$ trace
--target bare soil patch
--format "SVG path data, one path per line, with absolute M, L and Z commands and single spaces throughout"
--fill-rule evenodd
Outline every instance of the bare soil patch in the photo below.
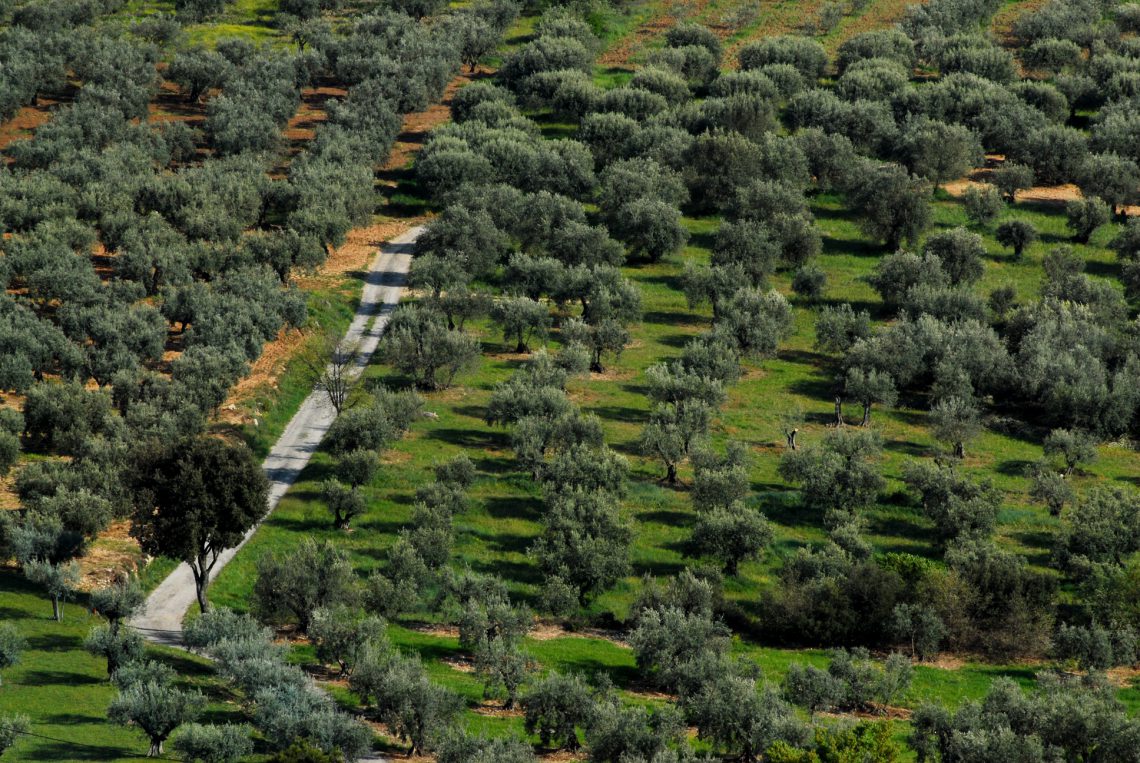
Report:
M 140 569 L 141 551 L 136 540 L 129 535 L 130 520 L 116 520 L 93 542 L 82 557 L 78 559 L 81 571 L 80 590 L 88 591 L 110 585 L 123 570 L 131 571 Z

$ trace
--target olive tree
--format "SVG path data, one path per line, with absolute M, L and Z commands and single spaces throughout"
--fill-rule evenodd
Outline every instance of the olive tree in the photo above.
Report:
M 1029 221 L 1015 219 L 1007 221 L 999 225 L 995 233 L 995 237 L 1000 244 L 1013 249 L 1014 260 L 1020 260 L 1026 247 L 1030 246 L 1038 239 L 1037 229 Z
M 855 172 L 848 193 L 850 204 L 860 212 L 860 225 L 869 236 L 883 243 L 887 250 L 895 251 L 904 240 L 915 242 L 931 223 L 930 188 L 925 180 L 909 174 L 900 166 L 890 163 L 866 167 Z
M 586 725 L 592 714 L 593 701 L 589 687 L 579 676 L 552 671 L 534 683 L 523 696 L 521 702 L 524 711 L 525 727 L 528 734 L 536 734 L 544 747 L 576 751 L 580 746 L 577 729 Z
M 244 724 L 206 724 L 190 723 L 183 726 L 170 745 L 184 760 L 196 763 L 237 763 L 253 753 L 252 727 Z
M 480 343 L 470 335 L 461 331 L 449 331 L 441 314 L 424 307 L 402 306 L 394 313 L 382 342 L 395 367 L 414 378 L 418 386 L 428 389 L 441 389 L 451 385 L 459 371 L 474 364 L 480 356 Z
M 785 479 L 799 484 L 804 503 L 810 508 L 823 511 L 826 524 L 835 526 L 873 504 L 885 483 L 875 462 L 882 449 L 881 436 L 874 430 L 838 428 L 828 432 L 820 444 L 806 448 L 785 451 L 779 465 L 779 473 Z
M 1092 197 L 1072 200 L 1066 204 L 1065 211 L 1068 226 L 1073 232 L 1075 240 L 1086 245 L 1096 230 L 1109 222 L 1110 216 L 1109 206 L 1099 198 Z
M 6 623 L 0 626 L 0 671 L 12 667 L 19 663 L 23 652 L 27 646 L 27 642 L 16 629 L 14 625 Z
M 153 669 L 133 671 L 129 681 L 120 682 L 119 692 L 108 707 L 108 717 L 114 722 L 124 725 L 132 725 L 144 732 L 150 741 L 147 757 L 161 756 L 165 742 L 175 730 L 185 723 L 193 721 L 205 707 L 205 699 L 198 691 L 188 692 L 172 687 L 172 671 L 163 671 L 157 666 Z

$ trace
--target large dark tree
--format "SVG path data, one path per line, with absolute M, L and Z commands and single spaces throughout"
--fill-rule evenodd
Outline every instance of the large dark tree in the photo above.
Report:
M 246 446 L 228 444 L 215 438 L 200 438 L 177 446 L 153 450 L 140 459 L 132 479 L 134 510 L 131 532 L 146 553 L 174 558 L 186 562 L 193 572 L 199 606 L 204 613 L 208 607 L 205 592 L 211 572 L 223 550 L 236 546 L 244 536 L 266 513 L 268 486 L 266 477 Z

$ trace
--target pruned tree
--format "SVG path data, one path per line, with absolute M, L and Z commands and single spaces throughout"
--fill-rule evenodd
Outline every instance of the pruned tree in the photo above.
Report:
M 187 763 L 237 763 L 253 753 L 252 727 L 244 724 L 208 724 L 188 723 L 183 726 L 170 745 Z
M 172 673 L 156 669 L 133 672 L 128 682 L 121 682 L 118 695 L 113 699 L 108 709 L 108 716 L 113 722 L 138 728 L 148 737 L 150 746 L 146 757 L 156 757 L 162 754 L 165 741 L 183 724 L 194 720 L 205 707 L 205 698 L 197 691 L 189 692 L 178 689 L 171 685 Z
M 534 683 L 524 695 L 521 701 L 525 716 L 525 728 L 528 734 L 537 734 L 543 746 L 566 750 L 577 750 L 581 745 L 578 735 L 578 728 L 585 726 L 592 714 L 593 701 L 589 687 L 580 676 L 553 671 Z
M 13 667 L 19 663 L 23 652 L 27 646 L 27 642 L 15 627 L 11 623 L 0 624 L 0 671 Z
M 1015 260 L 1020 260 L 1026 247 L 1031 245 L 1039 238 L 1036 229 L 1029 221 L 1015 219 L 1005 222 L 998 226 L 995 236 L 999 243 L 1012 249 Z

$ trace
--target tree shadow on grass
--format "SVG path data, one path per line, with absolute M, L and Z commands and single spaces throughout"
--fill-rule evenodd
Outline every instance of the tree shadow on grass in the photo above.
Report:
M 588 406 L 588 410 L 603 419 L 611 421 L 615 421 L 633 424 L 645 424 L 648 420 L 648 411 L 625 406 Z
M 502 553 L 515 553 L 524 554 L 528 552 L 534 543 L 535 537 L 517 534 L 505 533 L 499 533 L 488 536 L 480 536 L 486 548 Z
M 103 683 L 104 679 L 70 671 L 60 670 L 34 670 L 25 672 L 20 682 L 22 685 L 35 686 L 68 685 L 93 685 Z M 85 722 L 83 721 L 70 721 L 74 722 Z
M 668 311 L 658 310 L 644 313 L 642 322 L 646 324 L 655 324 L 673 327 L 684 326 L 692 326 L 702 328 L 707 327 L 709 322 L 707 318 L 692 312 L 679 310 L 672 310 Z
M 293 533 L 311 534 L 322 533 L 331 529 L 332 525 L 330 518 L 323 517 L 319 518 L 315 516 L 309 517 L 283 515 L 274 513 L 267 521 L 271 526 L 278 527 Z
M 994 468 L 998 473 L 1009 476 L 1022 476 L 1027 475 L 1035 462 L 1024 459 L 1009 459 L 999 462 Z
M 678 348 L 683 348 L 698 335 L 691 333 L 678 333 L 662 337 L 657 338 L 657 343 L 664 346 Z
M 494 431 L 448 428 L 437 428 L 429 431 L 425 436 L 429 439 L 437 440 L 465 448 L 488 448 L 501 449 L 510 447 L 510 440 L 508 431 Z
M 56 763 L 60 761 L 100 761 L 124 759 L 143 759 L 146 743 L 140 740 L 138 749 L 130 749 L 119 746 L 80 746 L 83 742 L 43 742 L 38 740 L 34 748 L 21 751 L 27 761 L 43 761 L 47 763 Z
M 529 583 L 537 586 L 543 582 L 543 578 L 539 570 L 533 564 L 503 559 L 491 559 L 487 560 L 475 560 L 470 564 L 474 571 L 497 576 L 505 580 L 510 580 L 517 583 Z
M 42 722 L 53 725 L 102 724 L 106 722 L 106 718 L 101 716 L 77 713 L 69 713 L 66 712 L 47 715 L 42 718 Z
M 536 521 L 541 518 L 542 510 L 542 501 L 537 498 L 496 496 L 484 500 L 482 505 L 488 515 L 497 519 L 510 519 L 532 521 Z
M 396 521 L 389 521 L 377 519 L 370 519 L 372 520 L 358 521 L 354 523 L 356 529 L 388 535 L 394 535 L 405 526 L 405 523 Z
M 81 641 L 80 637 L 57 634 L 42 634 L 28 637 L 26 641 L 29 649 L 41 651 L 68 650 L 79 648 Z M 50 619 L 51 605 L 45 598 L 44 607 L 44 619 Z M 66 622 L 67 616 L 67 610 L 65 609 L 64 616 Z
M 638 521 L 643 523 L 652 522 L 661 524 L 672 527 L 690 527 L 694 524 L 695 518 L 692 513 L 682 511 L 661 509 L 647 512 L 639 513 L 637 516 Z
M 633 563 L 634 572 L 639 576 L 647 574 L 662 578 L 671 577 L 675 577 L 690 566 L 682 562 L 675 562 L 660 560 L 643 560 Z M 678 545 L 676 542 L 667 545 L 667 547 Z
M 919 457 L 930 455 L 931 448 L 927 445 L 908 440 L 892 440 L 884 441 L 884 449 L 890 451 L 912 456 Z
M 1095 275 L 1105 278 L 1121 279 L 1121 267 L 1116 263 L 1110 263 L 1094 261 L 1086 261 L 1086 272 L 1091 275 Z

